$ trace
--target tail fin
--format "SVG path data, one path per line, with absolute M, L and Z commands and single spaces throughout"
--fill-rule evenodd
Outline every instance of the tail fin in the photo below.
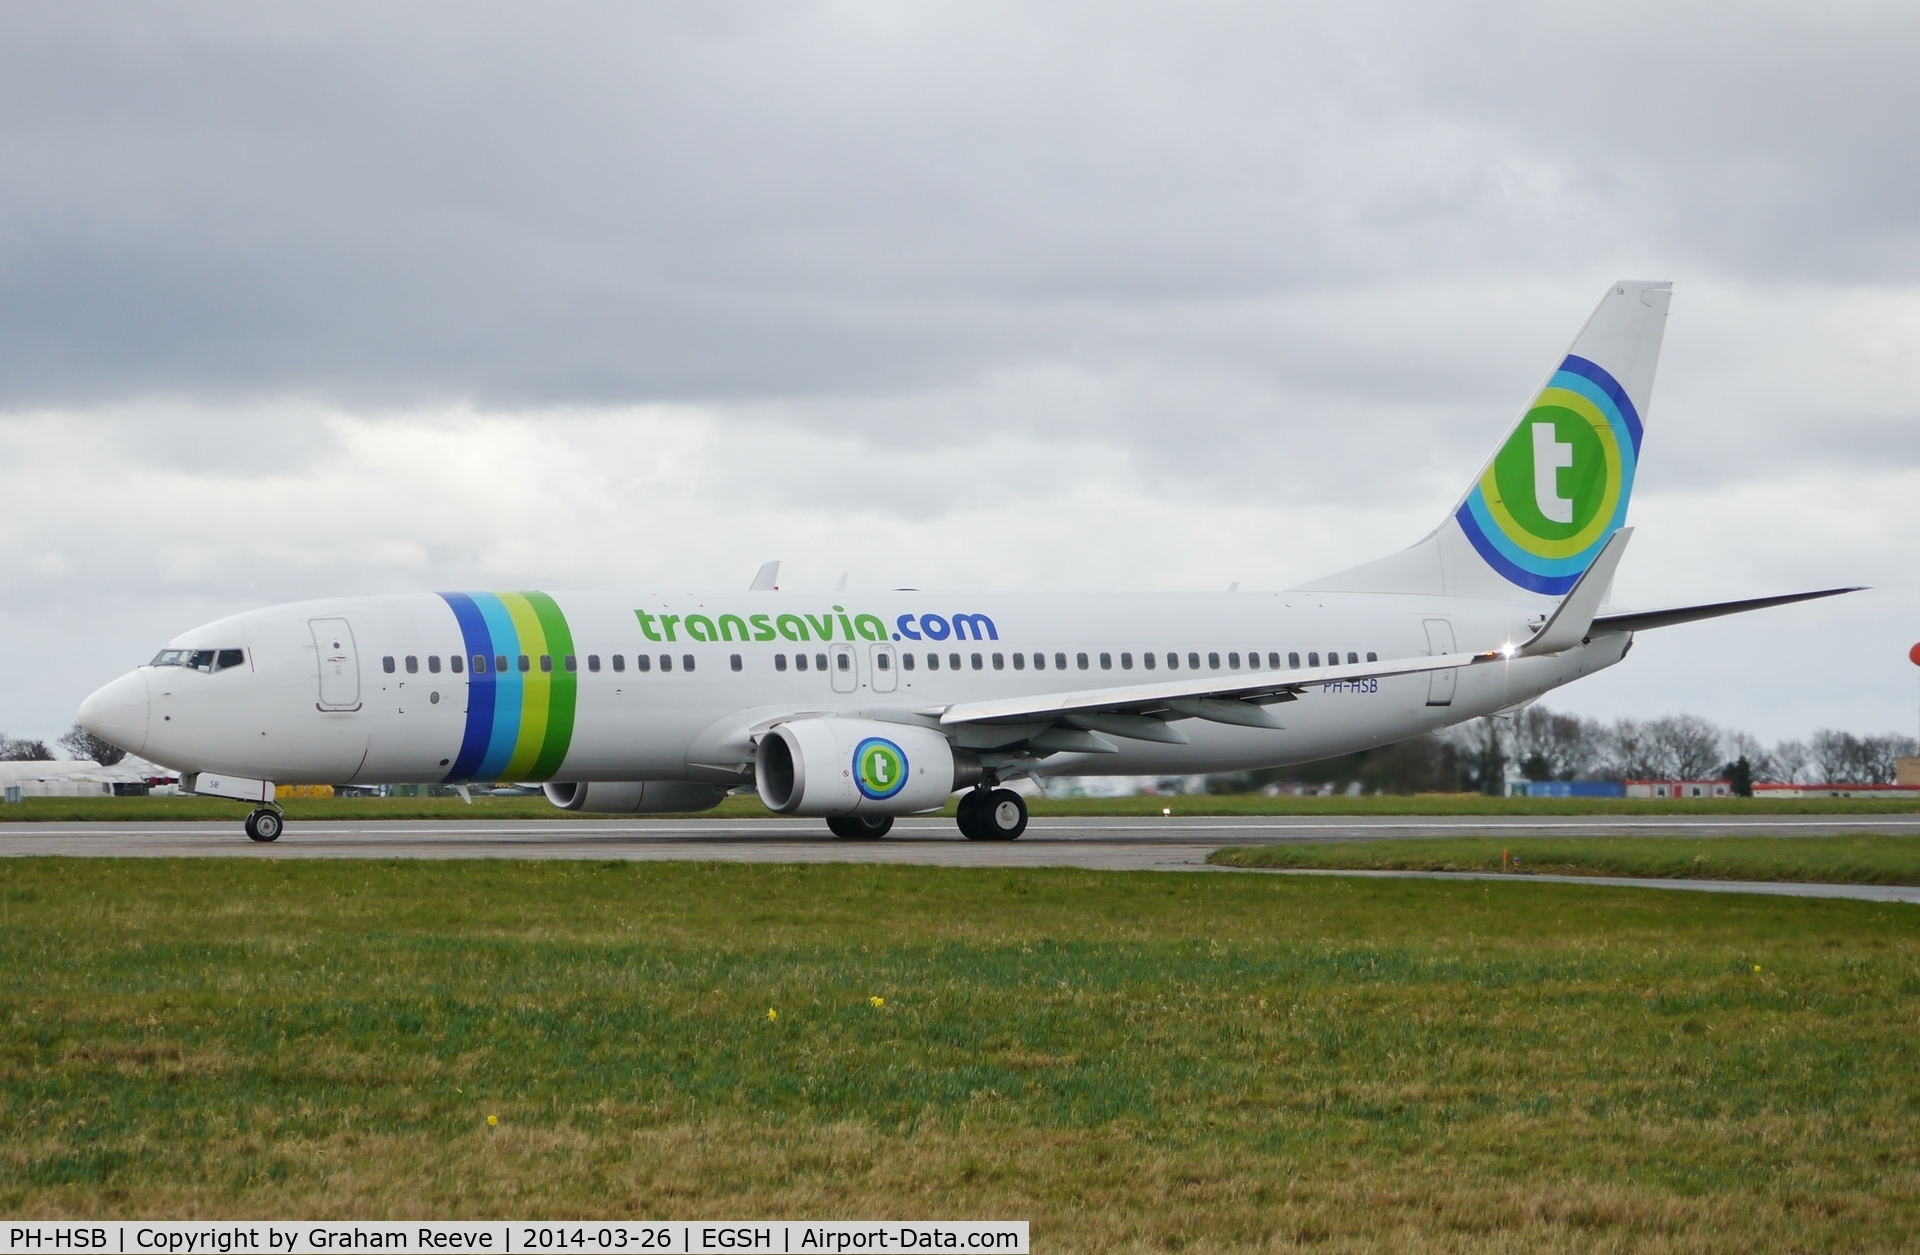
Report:
M 1315 590 L 1391 592 L 1487 597 L 1561 596 L 1567 594 L 1626 520 L 1672 284 L 1620 281 L 1609 290 L 1537 395 L 1447 519 L 1412 549 L 1305 585 Z

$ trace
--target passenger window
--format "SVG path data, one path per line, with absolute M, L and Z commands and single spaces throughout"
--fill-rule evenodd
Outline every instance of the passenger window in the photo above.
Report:
M 841 653 L 836 656 L 836 664 L 838 669 L 843 672 L 850 670 L 851 664 L 851 656 L 847 653 Z
M 826 671 L 828 667 L 827 656 L 823 653 L 815 655 L 815 660 L 816 668 L 821 671 Z
M 992 665 L 994 670 L 1005 670 L 1005 655 L 1001 653 L 994 653 L 992 656 Z
M 882 671 L 889 671 L 891 668 L 890 657 L 886 652 L 882 651 L 875 654 L 874 663 L 877 670 Z
M 1271 651 L 1268 655 L 1268 665 L 1273 669 L 1279 669 L 1280 665 L 1279 653 Z
M 804 654 L 795 654 L 794 659 L 795 670 L 804 672 L 808 670 L 808 657 Z
M 245 665 L 245 652 L 240 649 L 223 649 L 218 652 L 216 664 L 216 670 L 222 670 Z
M 1300 655 L 1296 652 L 1289 652 L 1288 657 L 1288 663 L 1290 668 L 1297 669 L 1301 666 Z
M 659 670 L 664 673 L 673 671 L 671 655 L 659 655 Z
M 1120 656 L 1121 669 L 1125 670 L 1129 670 L 1133 669 L 1134 662 L 1133 655 L 1129 652 L 1122 652 Z
M 948 656 L 949 669 L 957 671 L 962 668 L 962 664 L 961 656 L 957 653 L 953 653 Z
M 1089 669 L 1089 657 L 1087 653 L 1083 652 L 1078 652 L 1075 657 L 1077 669 L 1084 670 Z
M 418 657 L 410 655 L 404 658 L 405 669 L 408 674 L 417 674 L 419 670 L 419 666 Z
M 565 671 L 571 673 L 578 671 L 577 655 L 565 655 L 563 661 L 563 666 Z
M 939 655 L 930 652 L 927 656 L 927 669 L 931 671 L 937 671 L 940 667 L 940 662 Z
M 1113 665 L 1112 660 L 1112 654 L 1103 651 L 1099 656 L 1101 669 L 1106 670 L 1111 670 Z
M 439 655 L 430 655 L 427 660 L 427 664 L 429 673 L 436 674 L 441 673 L 441 660 Z
M 1045 670 L 1046 664 L 1046 656 L 1042 653 L 1036 652 L 1033 656 L 1033 666 L 1036 671 L 1041 671 Z
M 448 663 L 449 667 L 452 673 L 460 675 L 463 671 L 464 661 L 461 655 L 449 656 Z
M 518 670 L 524 674 L 528 673 L 532 670 L 531 657 L 527 655 L 518 655 Z
M 1025 669 L 1025 655 L 1017 651 L 1013 656 L 1013 666 L 1016 671 L 1020 671 Z
M 1065 670 L 1067 665 L 1065 652 L 1056 652 L 1054 656 L 1054 665 L 1056 670 Z
M 394 673 L 396 669 L 395 658 L 392 656 L 384 656 L 382 662 L 383 672 L 390 674 Z
M 682 664 L 683 670 L 690 673 L 695 670 L 695 656 L 690 654 L 682 656 Z
M 915 657 L 912 653 L 908 652 L 901 655 L 902 667 L 906 670 L 910 671 L 915 669 L 916 664 Z
M 553 669 L 553 663 L 551 655 L 541 655 L 539 658 L 539 669 L 544 673 L 551 673 Z
M 739 672 L 743 670 L 743 661 L 741 655 L 735 653 L 730 656 L 730 666 L 732 671 Z
M 1179 657 L 1177 653 L 1169 652 L 1166 656 L 1166 665 L 1169 670 L 1177 670 L 1179 667 Z
M 1368 651 L 1366 655 L 1366 661 L 1370 663 L 1377 662 L 1378 658 L 1376 652 L 1372 651 Z
M 1189 652 L 1187 657 L 1188 667 L 1194 670 L 1200 669 L 1199 656 L 1196 652 Z
M 1357 664 L 1359 661 L 1357 653 L 1350 651 L 1347 654 L 1347 662 L 1350 664 Z
M 1155 670 L 1157 663 L 1157 654 L 1150 652 L 1142 654 L 1142 662 L 1145 670 Z
M 643 673 L 647 672 L 651 669 L 652 661 L 651 656 L 640 654 L 635 657 L 634 663 L 636 671 Z
M 984 660 L 983 655 L 976 653 L 970 654 L 970 666 L 976 671 L 984 669 Z
M 1308 662 L 1310 667 L 1317 667 L 1320 665 L 1319 654 L 1316 652 L 1309 652 L 1308 657 Z
M 625 661 L 623 655 L 616 654 L 611 657 L 612 670 L 617 673 L 625 672 Z
M 476 655 L 472 657 L 472 666 L 474 674 L 485 674 L 488 670 L 488 661 L 486 657 L 481 655 Z
M 1236 652 L 1230 652 L 1228 656 L 1229 669 L 1238 669 L 1240 665 L 1240 655 Z
M 785 672 L 788 668 L 788 662 L 786 654 L 776 654 L 774 657 L 774 668 L 776 672 Z
M 1216 652 L 1210 652 L 1207 656 L 1209 669 L 1220 669 L 1220 655 Z
M 508 656 L 504 655 L 497 655 L 494 659 L 495 672 L 504 673 L 508 671 L 510 667 L 510 661 Z
M 601 669 L 601 661 L 599 655 L 588 655 L 588 669 L 590 673 L 598 673 Z

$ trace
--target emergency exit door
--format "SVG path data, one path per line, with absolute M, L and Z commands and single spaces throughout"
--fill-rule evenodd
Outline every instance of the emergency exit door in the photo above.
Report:
M 855 653 L 852 647 L 846 644 L 833 647 L 830 657 L 831 685 L 834 692 L 841 693 L 851 693 L 857 690 L 858 678 Z
M 318 707 L 323 710 L 338 711 L 358 710 L 360 706 L 360 682 L 355 642 L 349 622 L 342 618 L 310 620 L 310 627 L 317 651 L 319 688 Z
M 1425 629 L 1429 645 L 1429 656 L 1442 656 L 1454 653 L 1454 636 L 1450 622 L 1444 619 L 1426 619 Z M 1454 696 L 1458 670 L 1448 669 L 1430 673 L 1428 706 L 1450 706 Z

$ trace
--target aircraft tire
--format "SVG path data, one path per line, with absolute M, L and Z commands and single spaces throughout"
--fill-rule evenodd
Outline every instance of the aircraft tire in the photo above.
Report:
M 983 817 L 988 793 L 987 789 L 973 789 L 963 794 L 957 806 L 955 818 L 956 824 L 963 836 L 970 840 L 990 839 L 985 826 Z
M 257 842 L 268 843 L 277 840 L 283 830 L 283 820 L 277 812 L 265 809 L 259 809 L 249 814 L 244 825 L 245 830 L 250 839 Z
M 894 824 L 893 816 L 837 816 L 828 818 L 827 824 L 833 835 L 845 839 L 877 839 L 885 836 Z
M 981 811 L 981 823 L 985 840 L 1015 840 L 1023 834 L 1028 824 L 1028 810 L 1023 797 L 1011 789 L 996 789 L 989 794 Z

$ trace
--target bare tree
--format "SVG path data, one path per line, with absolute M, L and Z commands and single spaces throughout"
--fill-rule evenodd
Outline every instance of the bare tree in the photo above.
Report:
M 12 739 L 0 734 L 0 761 L 50 761 L 55 757 L 44 742 L 36 739 Z
M 1655 756 L 1669 779 L 1707 779 L 1726 761 L 1722 753 L 1722 735 L 1718 727 L 1697 715 L 1665 716 L 1648 724 L 1649 737 L 1656 748 Z
M 1797 740 L 1779 741 L 1771 755 L 1772 773 L 1762 778 L 1783 783 L 1794 783 L 1803 781 L 1807 770 L 1812 761 L 1812 755 L 1805 743 Z
M 105 766 L 112 766 L 125 759 L 127 751 L 104 740 L 77 723 L 57 741 L 73 758 L 93 761 Z
M 1514 719 L 1511 737 L 1513 755 L 1523 776 L 1530 780 L 1570 780 L 1590 773 L 1600 758 L 1605 732 L 1599 723 L 1535 706 L 1520 712 Z

